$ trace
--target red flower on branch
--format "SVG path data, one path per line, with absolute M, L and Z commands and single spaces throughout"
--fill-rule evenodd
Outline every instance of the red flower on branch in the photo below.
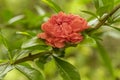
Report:
M 56 15 L 51 16 L 51 18 L 46 22 L 42 24 L 42 30 L 44 31 L 43 33 L 39 33 L 38 36 L 38 38 L 45 39 L 47 44 L 54 47 L 61 48 L 65 46 L 65 43 L 69 42 L 70 43 L 76 43 L 74 44 L 78 43 L 83 40 L 83 35 L 82 37 L 81 32 L 88 28 L 87 21 L 79 16 L 77 15 L 68 14 L 68 15 L 62 12 L 60 12 Z

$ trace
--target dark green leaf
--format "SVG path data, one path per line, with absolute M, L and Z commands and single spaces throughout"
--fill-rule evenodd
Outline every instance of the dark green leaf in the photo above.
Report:
M 22 73 L 30 80 L 45 80 L 41 72 L 33 68 L 27 64 L 28 65 L 17 65 L 15 66 L 17 70 L 18 70 Z
M 65 80 L 80 80 L 80 76 L 79 73 L 75 67 L 69 63 L 59 58 L 54 56 L 54 59 L 59 70 L 60 74 L 63 78 Z
M 58 12 L 63 11 L 60 7 L 51 0 L 41 0 L 53 9 L 58 13 Z
M 7 63 L 5 64 L 1 64 L 0 67 L 0 80 L 3 80 L 4 76 L 10 71 L 14 68 L 13 67 Z
M 97 15 L 92 12 L 88 11 L 86 11 L 82 10 L 82 12 L 83 12 L 90 15 L 95 16 L 93 17 L 98 18 Z
M 108 54 L 101 44 L 97 41 L 96 40 L 97 44 L 97 48 L 99 52 L 100 56 L 104 62 L 104 63 L 106 67 L 110 73 L 113 79 L 114 79 L 114 73 L 112 65 L 110 58 Z

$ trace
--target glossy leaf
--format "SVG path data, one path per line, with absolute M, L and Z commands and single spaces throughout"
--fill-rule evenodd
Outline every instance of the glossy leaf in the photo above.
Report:
M 102 45 L 97 41 L 96 40 L 97 44 L 97 48 L 99 52 L 100 56 L 102 59 L 105 65 L 112 77 L 114 80 L 114 73 L 112 65 L 110 58 L 108 54 Z
M 45 45 L 45 43 L 41 40 L 36 37 L 32 37 L 34 38 L 30 39 L 27 41 L 23 43 L 21 48 L 29 48 L 35 46 L 41 45 Z
M 28 65 L 24 64 L 26 65 L 17 65 L 15 66 L 17 70 L 18 70 L 22 73 L 30 80 L 45 80 L 41 72 L 33 68 L 27 64 Z
M 13 69 L 13 67 L 11 65 L 7 64 L 4 64 L 0 65 L 0 80 L 4 80 L 3 79 L 7 73 Z
M 80 80 L 80 77 L 79 73 L 75 67 L 71 64 L 59 58 L 54 56 L 54 59 L 58 68 L 60 74 L 63 78 L 63 80 Z
M 57 12 L 57 13 L 61 11 L 63 11 L 60 7 L 51 0 L 41 0 L 53 9 L 55 9 L 53 10 Z

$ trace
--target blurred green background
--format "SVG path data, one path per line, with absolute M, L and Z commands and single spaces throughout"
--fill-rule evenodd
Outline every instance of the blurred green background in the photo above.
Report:
M 21 31 L 30 33 L 33 35 L 35 35 L 40 32 L 40 25 L 49 18 L 51 14 L 55 14 L 54 10 L 52 10 L 49 6 L 45 4 L 40 0 L 0 0 L 0 26 L 2 33 L 4 36 L 8 41 L 10 49 L 12 50 L 15 49 L 19 49 L 21 45 L 26 39 L 26 37 L 18 34 L 20 30 Z M 81 45 L 83 46 L 79 46 L 79 53 L 75 54 L 71 52 L 74 50 L 74 47 L 70 48 L 70 50 L 66 51 L 66 60 L 70 62 L 71 64 L 75 65 L 78 70 L 79 70 L 81 77 L 82 80 L 112 80 L 109 73 L 105 67 L 102 61 L 97 52 L 93 47 L 85 45 Z M 109 52 L 110 58 L 111 58 L 115 73 L 115 75 L 118 79 L 115 80 L 120 80 L 120 32 L 119 32 L 116 30 L 110 28 L 109 30 L 107 27 L 107 31 L 102 35 L 103 40 L 102 43 L 105 47 L 105 49 Z M 83 17 L 89 21 L 91 19 L 90 15 L 88 15 L 84 13 L 81 12 L 81 10 L 86 10 L 90 11 L 95 12 L 95 8 L 92 0 L 53 0 L 56 4 L 60 6 L 64 11 L 64 12 L 69 13 L 77 14 Z M 49 61 L 51 62 L 46 63 L 44 72 L 46 76 L 46 80 L 62 80 L 62 79 L 56 70 L 56 66 L 54 65 L 53 61 Z M 15 70 L 10 71 L 5 77 L 4 80 L 28 80 L 23 74 L 18 71 L 14 69 Z M 0 36 L 0 63 L 4 61 L 6 61 L 7 57 L 6 55 L 7 51 L 3 44 L 2 39 Z M 118 22 L 115 26 L 120 27 L 120 25 Z M 17 54 L 14 50 L 12 55 Z M 120 0 L 115 0 L 117 5 L 117 1 L 119 1 Z

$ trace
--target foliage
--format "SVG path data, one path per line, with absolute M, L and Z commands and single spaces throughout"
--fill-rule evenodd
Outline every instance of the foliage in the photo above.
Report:
M 110 36 L 117 37 L 114 35 L 118 35 L 120 34 L 119 21 L 120 23 L 120 1 L 118 0 L 93 0 L 93 2 L 89 0 L 77 0 L 73 1 L 61 0 L 38 0 L 29 2 L 29 1 L 25 3 L 29 9 L 25 9 L 21 11 L 17 10 L 13 8 L 12 9 L 4 5 L 5 4 L 10 4 L 8 0 L 4 1 L 0 0 L 0 8 L 1 11 L 0 15 L 1 19 L 0 20 L 0 51 L 1 49 L 0 58 L 0 80 L 7 80 L 6 77 L 8 77 L 11 72 L 11 71 L 16 70 L 28 78 L 28 80 L 96 80 L 95 76 L 99 77 L 99 80 L 107 79 L 111 80 L 115 80 L 120 79 L 120 76 L 118 75 L 120 72 L 119 65 L 119 59 L 120 57 L 116 55 L 119 51 L 115 53 L 114 54 L 115 59 L 114 60 L 113 55 L 111 52 L 113 50 L 108 51 L 106 47 L 104 48 L 105 45 L 103 43 L 107 34 L 108 36 L 108 32 L 111 32 Z M 61 11 L 73 13 L 75 13 L 74 12 L 86 18 L 89 24 L 90 28 L 82 32 L 83 37 L 84 36 L 83 41 L 77 44 L 68 44 L 66 47 L 62 48 L 55 48 L 50 46 L 46 44 L 44 40 L 40 39 L 37 38 L 37 33 L 42 32 L 41 27 L 42 23 L 48 20 L 48 19 L 52 14 L 60 12 Z M 71 8 L 72 8 L 77 6 L 77 10 L 79 7 L 85 9 L 76 11 L 73 10 L 70 12 Z M 11 3 L 20 3 L 20 1 L 16 1 L 12 0 Z M 25 7 L 24 3 L 22 3 L 20 7 Z M 94 4 L 94 6 L 90 7 L 88 6 L 90 5 Z M 105 64 L 104 65 L 103 67 L 101 63 Z M 117 59 L 116 60 L 116 56 L 119 58 Z M 66 8 L 69 6 L 70 8 Z M 112 34 L 112 33 L 112 32 L 116 34 Z M 81 11 L 81 13 L 78 12 Z M 118 37 L 120 39 L 119 35 Z M 113 43 L 108 43 L 111 44 Z M 119 48 L 119 44 L 118 47 Z

